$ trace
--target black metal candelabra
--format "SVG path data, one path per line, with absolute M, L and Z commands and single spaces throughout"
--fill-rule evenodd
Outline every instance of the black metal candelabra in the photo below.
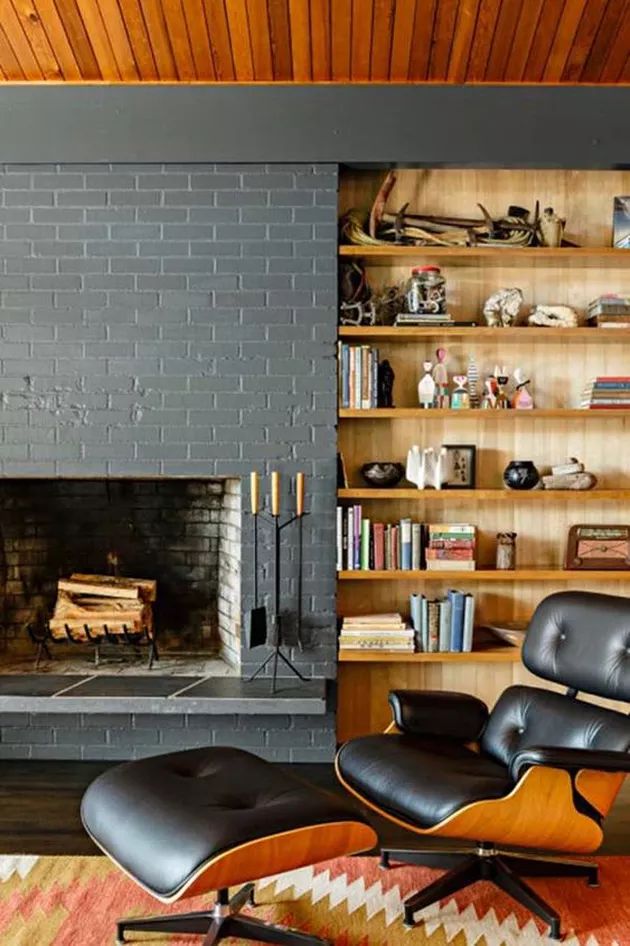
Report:
M 274 639 L 272 651 L 250 677 L 246 681 L 251 682 L 266 670 L 269 664 L 272 663 L 272 693 L 277 692 L 278 669 L 280 661 L 296 676 L 303 682 L 309 681 L 294 664 L 283 650 L 283 634 L 281 608 L 281 534 L 286 528 L 298 522 L 298 562 L 297 615 L 296 619 L 298 648 L 303 651 L 302 625 L 303 607 L 303 520 L 308 514 L 304 512 L 304 474 L 298 474 L 296 485 L 297 512 L 281 522 L 279 507 L 280 499 L 279 474 L 272 473 L 271 513 L 258 511 L 258 489 L 257 474 L 252 474 L 251 487 L 252 506 L 251 511 L 254 518 L 254 588 L 255 606 L 250 617 L 252 628 L 254 623 L 252 616 L 257 613 L 259 627 L 262 609 L 258 605 L 258 517 L 261 516 L 273 525 L 274 540 Z M 266 633 L 263 639 L 257 638 L 256 643 L 266 643 Z

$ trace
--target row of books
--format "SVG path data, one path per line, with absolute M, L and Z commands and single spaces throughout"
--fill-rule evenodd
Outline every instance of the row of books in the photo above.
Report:
M 345 507 L 337 506 L 336 539 L 336 563 L 338 571 L 349 570 L 404 571 L 425 569 L 432 570 L 475 570 L 476 527 L 469 524 L 423 524 L 406 517 L 395 523 L 374 522 L 363 516 L 363 508 L 360 503 Z
M 387 614 L 371 614 L 354 617 L 345 617 L 342 622 L 339 639 L 339 650 L 360 650 L 404 652 L 414 653 L 415 649 L 416 633 L 398 612 Z
M 618 409 L 624 407 L 630 407 L 630 376 L 599 376 L 589 381 L 582 394 L 581 407 L 586 409 L 597 410 L 605 410 Z
M 365 345 L 352 345 L 341 342 L 339 346 L 339 404 L 341 408 L 358 409 L 369 409 L 378 407 L 378 376 L 379 354 L 378 349 Z
M 601 328 L 625 328 L 630 327 L 630 297 L 614 293 L 609 293 L 598 297 L 588 305 L 586 316 L 589 323 Z
M 427 599 L 423 594 L 412 594 L 410 600 L 411 619 L 415 635 L 416 649 L 421 652 L 468 652 L 472 650 L 475 604 L 474 595 L 450 589 L 442 599 Z

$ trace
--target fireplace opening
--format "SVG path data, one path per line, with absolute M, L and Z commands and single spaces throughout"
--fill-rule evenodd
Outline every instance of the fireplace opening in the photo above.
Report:
M 240 569 L 241 543 L 240 480 L 231 478 L 193 479 L 174 478 L 40 479 L 0 479 L 0 671 L 35 667 L 36 641 L 45 638 L 39 670 L 66 674 L 95 668 L 95 656 L 103 673 L 148 668 L 147 656 L 153 640 L 159 659 L 153 662 L 152 673 L 180 672 L 226 675 L 238 673 L 240 661 Z M 155 584 L 155 592 L 142 602 L 103 598 L 114 603 L 102 612 L 94 603 L 99 590 L 91 579 L 127 588 L 129 578 Z M 71 608 L 90 600 L 97 614 L 108 614 L 107 623 L 76 618 L 85 611 Z M 93 597 L 75 597 L 60 589 L 60 585 Z M 118 606 L 123 617 L 119 623 L 110 613 Z M 134 625 L 134 607 L 142 616 Z M 60 594 L 66 608 L 59 611 Z M 76 586 L 77 575 L 86 587 Z

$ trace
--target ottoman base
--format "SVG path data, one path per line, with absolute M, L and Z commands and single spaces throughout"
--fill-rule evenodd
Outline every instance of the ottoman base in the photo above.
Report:
M 145 932 L 204 935 L 203 946 L 212 946 L 225 938 L 232 937 L 281 946 L 330 946 L 329 942 L 317 937 L 279 926 L 268 924 L 249 916 L 240 916 L 240 911 L 247 902 L 253 902 L 254 884 L 246 884 L 229 900 L 228 890 L 219 890 L 214 909 L 193 913 L 126 919 L 117 922 L 117 942 L 120 946 L 130 941 L 126 937 L 127 932 Z

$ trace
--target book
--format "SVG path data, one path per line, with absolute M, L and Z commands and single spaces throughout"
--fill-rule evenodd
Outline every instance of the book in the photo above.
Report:
M 422 527 L 420 523 L 412 523 L 411 528 L 412 557 L 411 562 L 411 570 L 420 570 L 422 566 Z
M 343 507 L 338 506 L 336 510 L 336 567 L 337 571 L 343 570 L 344 554 L 344 538 L 343 515 Z
M 471 652 L 473 643 L 474 618 L 475 610 L 475 601 L 474 596 L 470 594 L 465 594 L 463 635 L 462 646 L 462 652 Z
M 450 652 L 462 652 L 463 648 L 464 626 L 464 615 L 466 594 L 455 590 L 451 592 L 452 596 L 452 616 L 450 632 Z
M 464 561 L 440 560 L 427 560 L 425 569 L 433 571 L 472 571 L 476 569 L 476 562 L 473 560 Z
M 346 569 L 350 571 L 354 569 L 354 507 L 348 507 L 346 514 L 346 551 L 347 555 L 346 562 Z
M 411 519 L 402 519 L 400 523 L 400 568 L 403 570 L 411 570 L 412 566 L 412 528 Z
M 374 522 L 372 527 L 373 531 L 373 558 L 375 570 L 384 570 L 385 566 L 385 528 L 383 523 Z
M 360 549 L 360 566 L 361 570 L 370 570 L 370 519 L 362 519 L 361 522 Z
M 438 602 L 439 618 L 438 643 L 438 648 L 439 652 L 448 652 L 450 649 L 452 605 L 450 598 L 448 597 Z
M 439 635 L 439 602 L 436 600 L 429 600 L 428 605 L 426 643 L 427 644 L 426 651 L 432 653 L 438 651 Z

